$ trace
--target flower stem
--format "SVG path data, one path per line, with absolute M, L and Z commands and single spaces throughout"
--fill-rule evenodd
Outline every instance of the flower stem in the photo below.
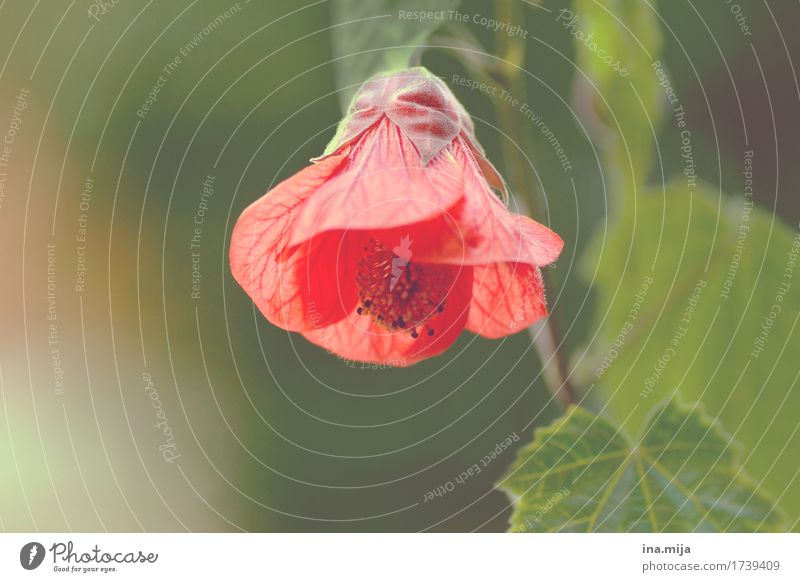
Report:
M 525 39 L 510 36 L 500 28 L 496 36 L 496 53 L 501 59 L 488 73 L 510 97 L 494 100 L 499 124 L 506 137 L 502 142 L 503 155 L 512 192 L 518 193 L 532 218 L 537 216 L 538 189 L 527 153 L 533 150 L 531 136 L 520 122 L 519 111 L 511 103 L 526 103 L 526 83 L 522 73 L 525 60 Z M 529 329 L 544 366 L 544 374 L 551 392 L 564 408 L 579 401 L 578 393 L 570 381 L 570 373 L 566 357 L 563 351 L 563 338 L 560 333 L 556 316 L 552 312 L 548 317 Z M 519 0 L 496 0 L 497 21 L 518 24 L 524 23 L 524 4 Z M 545 269 L 542 274 L 547 288 L 553 288 L 550 273 Z

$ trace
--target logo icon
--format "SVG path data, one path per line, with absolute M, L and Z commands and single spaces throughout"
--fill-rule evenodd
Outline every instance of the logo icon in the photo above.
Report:
M 23 568 L 27 570 L 32 570 L 41 565 L 45 557 L 45 549 L 43 545 L 37 542 L 29 542 L 23 546 L 20 552 L 20 562 Z
M 390 291 L 394 288 L 403 272 L 403 268 L 407 266 L 412 256 L 411 245 L 412 244 L 409 236 L 403 236 L 400 241 L 400 245 L 393 248 L 394 257 L 392 258 L 391 267 Z

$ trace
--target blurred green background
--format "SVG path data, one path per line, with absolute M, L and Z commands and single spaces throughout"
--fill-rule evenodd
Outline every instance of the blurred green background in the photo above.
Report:
M 226 251 L 233 222 L 244 207 L 322 152 L 341 115 L 331 48 L 331 2 L 122 2 L 103 8 L 91 2 L 9 0 L 0 5 L 0 132 L 5 132 L 22 89 L 28 91 L 10 154 L 0 211 L 2 254 L 0 385 L 0 527 L 7 530 L 505 531 L 510 511 L 507 497 L 492 487 L 512 461 L 513 451 L 561 413 L 541 380 L 541 365 L 527 333 L 492 342 L 465 333 L 449 353 L 406 370 L 373 370 L 356 368 L 265 322 L 229 274 Z M 800 216 L 797 116 L 798 89 L 788 56 L 798 56 L 798 37 L 784 33 L 800 23 L 800 4 L 740 1 L 752 34 L 745 37 L 725 2 L 690 4 L 681 0 L 658 4 L 663 60 L 692 129 L 696 171 L 718 197 L 741 192 L 744 131 L 755 158 L 755 203 L 795 230 Z M 596 339 L 598 295 L 578 266 L 583 253 L 616 253 L 614 246 L 594 248 L 616 211 L 603 159 L 606 142 L 584 131 L 576 89 L 575 40 L 554 17 L 565 4 L 548 0 L 539 7 L 523 3 L 527 97 L 567 151 L 573 168 L 566 174 L 542 134 L 529 129 L 532 156 L 542 199 L 539 219 L 561 234 L 567 245 L 550 273 L 549 301 L 578 372 L 583 351 Z M 432 49 L 422 62 L 447 81 L 475 119 L 478 138 L 501 171 L 503 142 L 492 97 L 451 84 L 452 75 L 471 76 L 456 53 Z M 796 389 L 778 426 L 785 454 L 777 487 L 764 487 L 797 518 Z M 683 170 L 678 130 L 670 121 L 656 128 L 661 163 L 648 169 L 652 185 Z M 450 481 L 515 433 L 520 440 L 476 476 L 426 503 L 424 494 Z M 776 395 L 792 391 L 797 365 L 776 359 L 788 379 L 766 384 Z M 754 454 L 746 469 L 760 480 L 776 458 Z M 467 29 L 492 53 L 498 36 L 471 21 Z M 461 13 L 493 15 L 495 2 L 463 1 Z M 200 208 L 203 183 L 212 175 L 214 195 Z M 749 432 L 762 431 L 777 412 L 766 411 Z M 724 400 L 725 388 L 714 386 L 708 405 Z M 199 210 L 204 210 L 196 249 L 191 247 Z M 199 298 L 192 298 L 193 270 L 200 272 Z M 736 332 L 749 347 L 754 328 L 747 328 Z M 605 398 L 595 390 L 588 395 L 601 408 Z M 159 89 L 148 110 L 143 109 L 153 88 Z M 625 404 L 610 407 L 624 417 Z

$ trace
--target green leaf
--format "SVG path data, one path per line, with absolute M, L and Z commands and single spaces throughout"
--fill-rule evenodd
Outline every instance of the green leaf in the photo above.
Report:
M 634 433 L 644 423 L 647 404 L 679 393 L 687 400 L 700 401 L 708 412 L 723 423 L 745 447 L 744 466 L 796 521 L 800 514 L 800 436 L 797 413 L 800 408 L 797 356 L 800 351 L 800 290 L 799 271 L 800 235 L 779 222 L 772 214 L 752 204 L 752 197 L 727 197 L 700 183 L 690 189 L 684 181 L 639 196 L 635 212 L 616 225 L 608 239 L 594 241 L 595 252 L 584 261 L 583 274 L 598 294 L 594 326 L 598 331 L 585 352 L 575 354 L 579 380 L 599 400 L 608 400 L 610 413 Z
M 334 26 L 331 32 L 337 82 L 342 110 L 346 109 L 358 86 L 375 73 L 410 66 L 414 54 L 421 49 L 432 32 L 447 21 L 448 11 L 456 8 L 461 0 L 334 0 L 332 4 Z
M 537 431 L 534 442 L 519 451 L 518 458 L 501 485 L 516 500 L 510 531 L 638 532 L 687 531 L 716 532 L 739 531 L 746 532 L 779 530 L 783 519 L 771 502 L 760 495 L 738 465 L 735 447 L 716 425 L 698 410 L 671 402 L 655 409 L 643 435 L 633 443 L 625 437 L 620 428 L 605 418 L 595 416 L 581 408 L 571 407 L 566 416 L 549 427 Z
M 579 69 L 577 84 L 580 97 L 577 101 L 585 105 L 578 110 L 604 143 L 612 192 L 635 193 L 634 187 L 645 183 L 652 160 L 654 130 L 658 128 L 662 116 L 664 95 L 651 64 L 659 58 L 661 47 L 661 31 L 657 15 L 649 3 L 632 0 L 611 0 L 607 2 L 592 0 L 576 0 L 571 10 L 563 9 L 557 16 L 558 25 L 574 38 Z

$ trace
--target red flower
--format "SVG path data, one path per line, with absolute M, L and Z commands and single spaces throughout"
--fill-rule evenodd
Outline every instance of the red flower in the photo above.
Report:
M 347 359 L 403 366 L 446 351 L 463 329 L 494 339 L 517 332 L 547 314 L 540 267 L 556 260 L 564 243 L 554 232 L 529 218 L 508 211 L 491 187 L 505 193 L 505 185 L 475 139 L 471 119 L 443 82 L 422 67 L 372 78 L 361 87 L 325 154 L 313 164 L 275 187 L 245 210 L 233 230 L 230 254 L 232 274 L 269 321 L 285 330 L 300 332 L 309 340 Z

